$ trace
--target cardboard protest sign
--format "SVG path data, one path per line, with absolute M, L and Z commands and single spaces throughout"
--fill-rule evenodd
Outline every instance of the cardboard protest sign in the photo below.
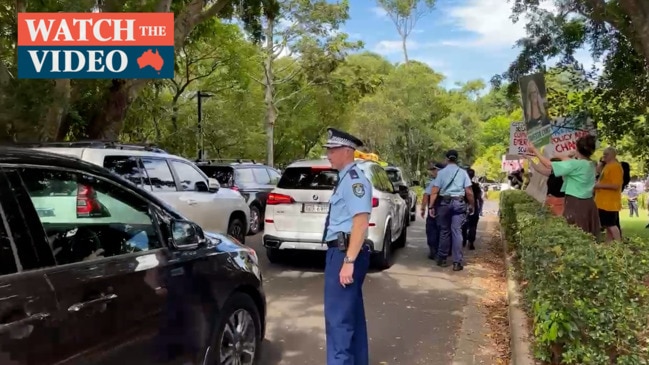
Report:
M 581 136 L 591 135 L 598 136 L 594 122 L 589 118 L 585 116 L 579 116 L 577 117 L 569 117 L 556 119 L 553 124 L 552 143 L 552 150 L 553 154 L 561 154 L 576 150 L 576 142 Z
M 527 138 L 534 143 L 535 146 L 539 148 L 549 143 L 552 132 L 551 120 L 547 112 L 547 103 L 545 81 L 542 73 L 538 73 L 519 78 L 519 83 L 521 92 L 525 124 L 527 133 Z
M 501 171 L 509 174 L 517 170 L 519 170 L 523 167 L 522 160 L 519 159 L 517 155 L 515 159 L 509 159 L 506 157 L 511 157 L 511 155 L 502 155 L 501 162 Z
M 508 154 L 513 155 L 525 155 L 527 150 L 527 139 L 526 126 L 524 122 L 512 122 L 510 125 L 510 141 L 509 150 Z

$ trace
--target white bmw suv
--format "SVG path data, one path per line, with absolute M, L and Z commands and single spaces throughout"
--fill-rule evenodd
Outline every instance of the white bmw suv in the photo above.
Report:
M 105 168 L 143 189 L 151 192 L 189 219 L 208 231 L 225 233 L 243 243 L 248 232 L 249 208 L 241 194 L 231 189 L 221 189 L 218 181 L 207 177 L 195 164 L 181 157 L 169 154 L 162 150 L 146 146 L 122 144 L 107 142 L 61 142 L 57 143 L 45 143 L 31 147 L 43 151 L 72 156 Z
M 263 241 L 270 262 L 278 262 L 286 250 L 326 250 L 327 246 L 322 243 L 323 230 L 329 207 L 329 199 L 338 180 L 337 171 L 332 169 L 330 162 L 325 159 L 317 160 L 302 160 L 294 162 L 285 169 L 277 186 L 268 196 Z M 392 252 L 394 248 L 405 247 L 409 214 L 406 202 L 401 198 L 382 167 L 375 162 L 356 159 L 356 163 L 373 185 L 372 209 L 368 237 L 372 244 L 374 265 L 384 270 L 392 265 Z

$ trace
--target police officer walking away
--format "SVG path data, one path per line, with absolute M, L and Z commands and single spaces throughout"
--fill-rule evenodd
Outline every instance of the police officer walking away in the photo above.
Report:
M 439 230 L 436 219 L 429 214 L 426 218 L 426 231 L 427 241 L 429 248 L 429 253 L 428 258 L 435 261 L 439 245 Z M 425 186 L 424 194 L 422 199 L 421 214 L 422 218 L 424 217 L 429 205 L 429 198 L 433 183 L 437 175 L 438 171 L 444 167 L 444 164 L 438 163 L 430 162 L 428 168 L 430 179 Z
M 362 291 L 362 286 L 369 267 L 370 259 L 369 246 L 365 244 L 372 206 L 372 186 L 366 177 L 354 162 L 354 150 L 364 144 L 357 137 L 329 127 L 327 143 L 323 146 L 327 148 L 327 157 L 334 169 L 338 170 L 338 181 L 329 202 L 329 212 L 326 219 L 323 240 L 328 246 L 326 257 L 324 299 L 327 351 L 327 365 L 369 365 L 367 330 Z
M 477 182 L 472 182 L 472 188 L 474 200 L 473 214 L 468 214 L 462 228 L 463 240 L 462 246 L 465 247 L 468 241 L 469 245 L 469 250 L 475 250 L 474 244 L 475 242 L 478 224 L 483 205 L 482 190 Z M 469 178 L 472 181 L 475 175 L 475 171 L 470 168 L 466 170 Z
M 450 149 L 446 154 L 447 166 L 439 171 L 437 177 L 433 183 L 429 199 L 429 214 L 436 218 L 440 231 L 440 245 L 437 255 L 437 265 L 443 267 L 447 266 L 446 260 L 449 255 L 449 249 L 452 253 L 453 265 L 453 271 L 459 271 L 463 269 L 462 236 L 462 225 L 468 210 L 468 214 L 473 214 L 474 206 L 474 199 L 471 181 L 466 171 L 457 166 L 458 152 Z M 468 202 L 468 208 L 465 200 Z

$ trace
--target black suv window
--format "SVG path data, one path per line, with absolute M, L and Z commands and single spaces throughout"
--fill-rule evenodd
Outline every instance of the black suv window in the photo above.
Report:
M 41 168 L 26 168 L 17 170 L 30 197 L 57 261 L 59 265 L 148 250 L 161 247 L 154 221 L 150 215 L 147 202 L 120 186 L 101 180 L 89 175 L 73 172 Z
M 105 156 L 103 164 L 105 168 L 140 187 L 144 185 L 146 180 L 148 186 L 148 178 L 144 173 L 144 168 L 139 158 L 131 156 Z
M 234 178 L 234 183 L 238 185 L 241 184 L 251 183 L 255 183 L 255 177 L 251 168 L 238 168 L 240 169 L 235 169 Z
M 4 275 L 11 274 L 17 272 L 17 267 L 13 249 L 12 247 L 13 239 L 8 233 L 8 222 L 3 208 L 0 208 L 0 216 L 2 220 L 0 226 L 0 275 Z
M 148 158 L 144 157 L 141 160 L 150 181 L 145 181 L 145 185 L 148 185 L 153 192 L 178 191 L 171 171 L 165 159 L 153 158 Z
M 266 168 L 255 168 L 251 169 L 254 175 L 255 179 L 257 183 L 262 185 L 266 185 L 270 184 L 271 180 Z
M 334 188 L 338 179 L 337 171 L 329 168 L 294 167 L 285 170 L 277 185 L 278 188 L 289 189 L 318 190 L 329 190 Z
M 391 169 L 389 170 L 385 170 L 388 176 L 390 181 L 395 183 L 400 182 L 402 181 L 402 177 L 400 171 L 395 169 Z
M 270 177 L 270 184 L 275 185 L 277 184 L 281 177 L 281 174 L 275 170 L 271 168 L 268 168 L 267 170 Z
M 197 166 L 209 177 L 217 180 L 221 186 L 226 187 L 231 187 L 234 183 L 234 171 L 232 167 L 228 166 L 201 165 Z

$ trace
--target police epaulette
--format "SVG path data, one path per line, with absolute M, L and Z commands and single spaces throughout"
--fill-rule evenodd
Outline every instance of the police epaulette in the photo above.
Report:
M 359 177 L 359 176 L 356 170 L 352 169 L 351 171 L 350 169 L 350 177 L 353 179 L 358 179 Z

